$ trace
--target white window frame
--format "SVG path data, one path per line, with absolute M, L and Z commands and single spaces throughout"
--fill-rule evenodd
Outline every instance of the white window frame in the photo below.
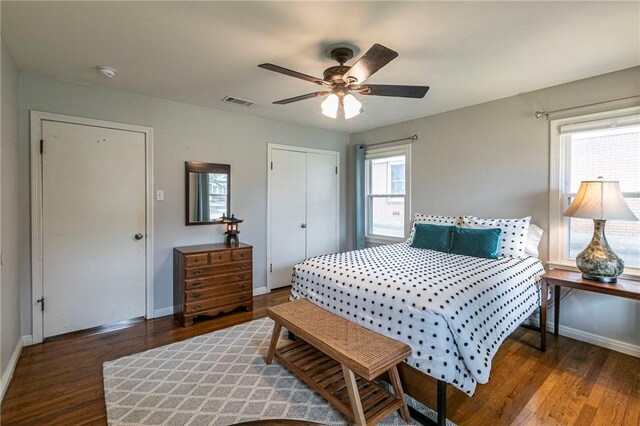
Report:
M 405 241 L 409 232 L 410 214 L 411 209 L 410 204 L 410 199 L 411 187 L 410 183 L 411 169 L 411 144 L 403 144 L 386 147 L 376 148 L 368 148 L 366 152 L 378 155 L 388 154 L 388 157 L 405 156 L 405 195 L 391 194 L 371 194 L 370 191 L 372 172 L 369 160 L 365 160 L 365 240 L 367 243 L 380 244 L 385 244 Z M 372 212 L 372 200 L 375 198 L 404 198 L 404 233 L 403 237 L 394 237 L 376 234 L 371 233 L 372 226 L 371 222 Z M 388 167 L 387 190 L 391 193 L 390 167 Z
M 575 259 L 568 258 L 567 238 L 569 218 L 562 216 L 563 211 L 568 207 L 568 200 L 576 194 L 565 190 L 568 184 L 566 180 L 567 174 L 567 164 L 568 146 L 563 146 L 562 142 L 561 127 L 564 126 L 592 121 L 609 119 L 637 114 L 640 114 L 640 106 L 565 118 L 550 121 L 550 176 L 549 231 L 549 254 L 548 267 L 577 270 Z M 640 277 L 640 268 L 630 267 L 625 266 L 623 277 Z M 640 192 L 624 192 L 623 196 L 633 198 L 640 197 Z

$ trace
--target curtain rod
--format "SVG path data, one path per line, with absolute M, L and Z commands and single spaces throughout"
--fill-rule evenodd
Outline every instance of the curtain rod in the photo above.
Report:
M 385 144 L 402 141 L 407 140 L 411 140 L 412 143 L 416 141 L 419 137 L 415 134 L 411 136 L 387 141 L 374 143 L 372 144 L 363 144 L 367 147 L 375 146 L 378 145 Z
M 555 113 L 567 111 L 575 109 L 584 108 L 588 107 L 601 105 L 609 103 L 614 102 L 629 100 L 636 99 L 640 99 L 640 96 L 631 96 L 629 97 L 621 98 L 608 101 L 594 103 L 565 108 L 557 110 L 549 111 L 536 111 L 534 115 L 536 119 L 544 117 L 548 119 L 550 114 L 555 114 Z

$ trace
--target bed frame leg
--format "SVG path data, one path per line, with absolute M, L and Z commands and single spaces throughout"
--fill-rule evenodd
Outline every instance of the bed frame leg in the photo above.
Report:
M 437 421 L 432 420 L 417 410 L 410 406 L 409 409 L 411 417 L 423 425 L 434 426 L 446 426 L 446 396 L 447 398 L 446 387 L 447 383 L 441 380 L 437 380 Z
M 438 426 L 446 426 L 446 401 L 447 395 L 446 382 L 442 380 L 437 380 L 437 412 L 438 418 L 437 422 Z

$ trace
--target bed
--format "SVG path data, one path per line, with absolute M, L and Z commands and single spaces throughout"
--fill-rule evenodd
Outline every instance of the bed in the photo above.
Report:
M 438 381 L 449 383 L 471 397 L 478 384 L 488 382 L 493 357 L 504 340 L 539 307 L 540 293 L 537 281 L 544 271 L 540 260 L 531 256 L 485 259 L 411 247 L 407 242 L 309 258 L 293 268 L 291 299 L 304 298 L 346 319 L 409 344 L 413 354 L 405 363 Z

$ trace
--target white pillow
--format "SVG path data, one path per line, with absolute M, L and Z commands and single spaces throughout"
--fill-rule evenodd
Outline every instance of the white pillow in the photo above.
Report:
M 539 253 L 538 248 L 540 242 L 543 234 L 543 230 L 535 224 L 530 223 L 526 237 L 525 244 L 525 253 L 530 256 L 539 257 Z
M 426 223 L 438 225 L 451 225 L 460 226 L 462 223 L 462 217 L 456 216 L 456 217 L 429 215 L 415 213 L 413 219 L 411 232 L 409 237 L 405 242 L 410 244 L 413 242 L 413 238 L 415 230 L 415 223 Z
M 525 243 L 531 218 L 527 217 L 519 219 L 484 219 L 471 216 L 464 216 L 462 219 L 462 227 L 471 228 L 498 228 L 502 229 L 500 240 L 500 245 L 497 252 L 498 257 L 525 257 Z

